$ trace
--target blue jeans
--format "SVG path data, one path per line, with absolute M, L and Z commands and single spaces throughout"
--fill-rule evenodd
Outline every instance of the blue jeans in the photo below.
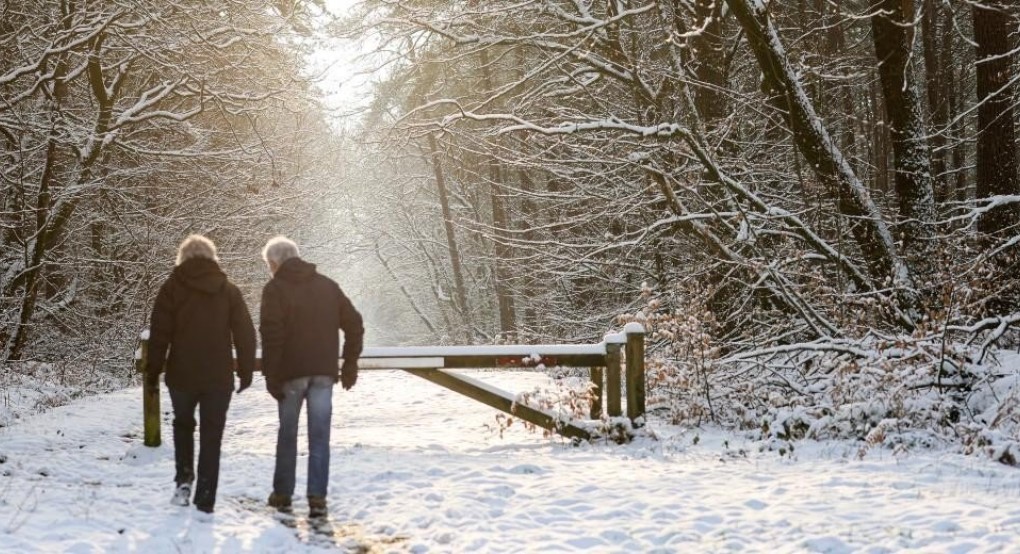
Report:
M 330 438 L 333 378 L 328 376 L 312 376 L 292 379 L 282 384 L 284 398 L 278 402 L 280 426 L 278 436 L 273 487 L 275 493 L 288 497 L 293 496 L 296 483 L 297 444 L 298 426 L 302 403 L 307 399 L 308 411 L 307 417 L 309 450 L 307 495 L 326 497 L 329 477 Z

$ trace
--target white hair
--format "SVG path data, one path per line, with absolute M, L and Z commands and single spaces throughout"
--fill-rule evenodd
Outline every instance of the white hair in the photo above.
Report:
M 180 265 L 186 261 L 195 258 L 203 258 L 218 261 L 216 246 L 211 240 L 204 236 L 197 234 L 192 234 L 185 238 L 178 248 L 176 260 L 176 265 Z
M 299 250 L 297 244 L 290 239 L 284 236 L 277 236 L 268 241 L 262 251 L 262 256 L 265 262 L 273 264 L 277 266 L 281 265 L 286 261 L 290 259 L 299 257 Z

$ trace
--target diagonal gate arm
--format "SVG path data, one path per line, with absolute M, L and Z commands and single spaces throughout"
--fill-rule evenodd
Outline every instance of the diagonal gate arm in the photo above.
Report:
M 529 422 L 567 437 L 587 440 L 591 438 L 588 431 L 569 422 L 559 420 L 551 413 L 515 402 L 511 394 L 481 381 L 462 375 L 447 372 L 437 369 L 405 369 L 405 371 L 517 417 Z

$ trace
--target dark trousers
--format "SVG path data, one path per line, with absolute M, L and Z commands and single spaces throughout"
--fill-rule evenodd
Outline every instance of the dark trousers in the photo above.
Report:
M 201 507 L 214 508 L 218 479 L 222 438 L 231 397 L 232 391 L 214 391 L 197 393 L 174 389 L 169 390 L 174 412 L 174 419 L 173 423 L 176 473 L 175 480 L 178 485 L 195 481 L 194 460 L 194 431 L 196 426 L 195 409 L 199 407 L 200 425 L 199 431 L 200 437 L 197 482 L 195 487 L 194 504 Z

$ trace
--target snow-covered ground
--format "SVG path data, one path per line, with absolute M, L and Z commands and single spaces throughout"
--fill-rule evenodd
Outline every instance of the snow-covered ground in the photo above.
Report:
M 873 448 L 860 460 L 856 443 L 798 443 L 794 457 L 759 451 L 737 435 L 714 432 L 682 432 L 651 423 L 660 440 L 642 438 L 628 446 L 602 444 L 575 446 L 512 426 L 501 435 L 484 426 L 494 426 L 496 411 L 401 372 L 365 371 L 352 393 L 336 389 L 330 500 L 332 517 L 340 530 L 337 549 L 355 552 L 732 552 L 1020 552 L 1020 471 L 988 460 L 936 451 L 915 451 L 904 456 Z M 321 549 L 306 529 L 289 529 L 262 505 L 270 490 L 275 434 L 275 405 L 258 381 L 252 389 L 234 398 L 226 431 L 217 514 L 210 518 L 168 504 L 173 471 L 168 418 L 164 426 L 164 446 L 152 450 L 141 445 L 141 394 L 139 388 L 83 399 L 21 420 L 0 431 L 0 552 L 283 552 Z M 536 373 L 478 373 L 480 378 L 519 392 L 545 379 Z M 304 465 L 299 463 L 299 493 L 304 483 Z M 297 515 L 305 514 L 306 503 L 297 499 Z

